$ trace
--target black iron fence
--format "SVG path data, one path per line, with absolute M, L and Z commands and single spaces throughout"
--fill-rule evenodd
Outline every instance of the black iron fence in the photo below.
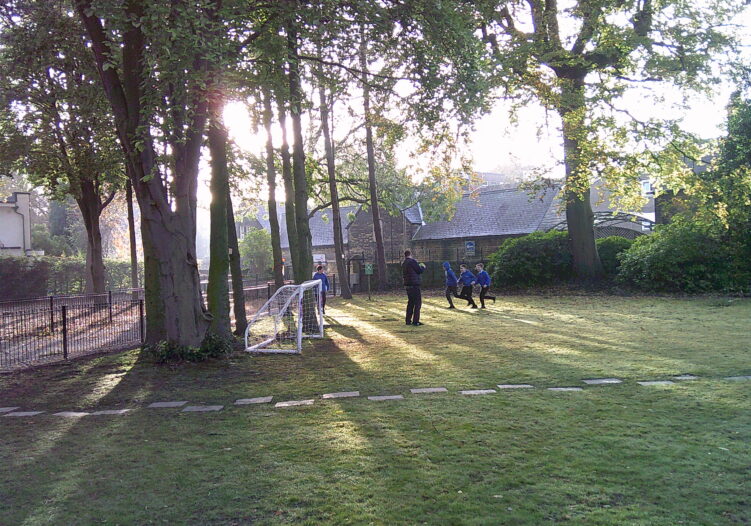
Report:
M 118 299 L 107 301 L 100 297 L 86 303 L 40 307 L 18 308 L 0 312 L 0 369 L 7 370 L 35 364 L 52 362 L 102 351 L 127 349 L 140 345 L 145 335 L 145 316 L 143 299 Z
M 0 302 L 0 370 L 9 370 L 37 364 L 54 362 L 102 351 L 112 351 L 129 349 L 141 345 L 145 338 L 146 324 L 143 289 L 125 289 L 99 294 L 50 296 L 38 298 Z M 246 312 L 249 316 L 256 312 L 273 295 L 277 288 L 272 281 L 261 284 L 243 288 Z M 336 295 L 338 289 L 336 275 L 329 275 L 330 294 Z

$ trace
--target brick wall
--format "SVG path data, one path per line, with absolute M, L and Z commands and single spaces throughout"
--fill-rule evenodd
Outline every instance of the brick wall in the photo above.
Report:
M 505 240 L 516 236 L 492 236 L 479 238 L 459 238 L 439 240 L 424 240 L 412 242 L 412 250 L 417 259 L 423 261 L 449 261 L 453 263 L 473 263 L 485 261 L 496 251 Z M 466 254 L 465 241 L 475 241 L 475 255 L 471 256 Z
M 419 226 L 406 221 L 401 213 L 395 216 L 388 214 L 382 207 L 380 211 L 385 252 L 387 261 L 397 261 L 401 259 L 403 252 L 409 245 L 412 237 Z M 370 209 L 366 210 L 360 209 L 355 218 L 348 228 L 349 245 L 348 250 L 348 257 L 361 254 L 365 255 L 365 261 L 375 262 L 375 242 L 373 228 L 373 217 Z

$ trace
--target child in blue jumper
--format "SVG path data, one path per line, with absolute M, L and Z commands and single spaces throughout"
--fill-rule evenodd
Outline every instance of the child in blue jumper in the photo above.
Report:
M 454 309 L 455 307 L 452 300 L 452 296 L 457 298 L 460 297 L 458 293 L 458 279 L 456 275 L 452 269 L 449 262 L 444 262 L 443 266 L 445 270 L 446 281 L 445 282 L 446 286 L 445 295 L 449 303 L 449 309 Z
M 471 305 L 471 308 L 476 309 L 477 306 L 472 297 L 473 286 L 476 282 L 476 276 L 466 267 L 468 266 L 462 264 L 460 267 L 460 272 L 459 281 L 462 285 L 462 290 L 459 298 L 465 299 L 467 301 L 467 305 Z
M 322 280 L 321 293 L 321 305 L 322 313 L 325 314 L 326 298 L 326 293 L 330 287 L 328 278 L 323 269 L 323 265 L 317 265 L 317 272 L 313 276 L 313 280 Z
M 484 269 L 484 264 L 479 262 L 476 266 L 477 273 L 477 282 L 481 288 L 479 298 L 480 296 L 481 308 L 485 309 L 485 299 L 492 300 L 494 304 L 496 297 L 487 295 L 491 283 L 491 279 L 488 273 Z

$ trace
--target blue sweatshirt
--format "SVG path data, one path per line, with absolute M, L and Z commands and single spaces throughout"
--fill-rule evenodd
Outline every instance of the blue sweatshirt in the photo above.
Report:
M 491 283 L 491 279 L 488 273 L 483 269 L 478 273 L 477 278 L 477 282 L 480 286 L 485 287 L 489 287 Z
M 449 262 L 443 262 L 443 268 L 445 269 L 446 281 L 446 287 L 453 287 L 458 285 L 458 279 L 456 275 L 450 266 Z
M 313 277 L 313 280 L 321 280 L 322 282 L 322 292 L 326 292 L 330 289 L 329 281 L 326 274 L 321 272 L 316 272 Z
M 470 286 L 476 281 L 476 277 L 470 270 L 466 270 L 460 274 L 459 280 L 463 286 Z

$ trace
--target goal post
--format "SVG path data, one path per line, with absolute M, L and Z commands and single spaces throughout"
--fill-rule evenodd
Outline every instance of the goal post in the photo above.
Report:
M 303 338 L 322 338 L 324 334 L 321 301 L 322 280 L 311 280 L 298 285 L 286 285 L 279 288 L 256 313 L 248 323 L 245 333 L 245 347 L 247 352 L 268 353 L 297 354 L 301 353 Z

